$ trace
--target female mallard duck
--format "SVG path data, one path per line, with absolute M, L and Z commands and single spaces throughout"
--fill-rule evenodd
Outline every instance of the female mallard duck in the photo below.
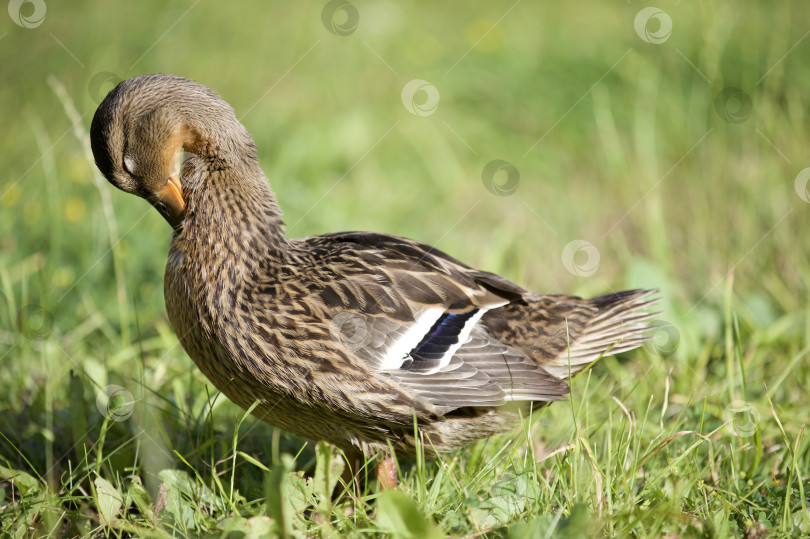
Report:
M 252 413 L 262 420 L 303 437 L 328 441 L 355 455 L 385 453 L 390 445 L 402 456 L 414 455 L 414 420 L 429 457 L 506 430 L 526 411 L 565 398 L 568 378 L 605 353 L 620 353 L 643 343 L 651 291 L 628 291 L 592 298 L 534 294 L 492 273 L 476 270 L 431 247 L 401 237 L 351 231 L 297 239 L 286 237 L 279 207 L 258 162 L 254 141 L 226 102 L 208 88 L 179 76 L 147 75 L 125 80 L 109 93 L 96 111 L 91 128 L 92 148 L 98 168 L 114 186 L 149 200 L 174 228 L 164 282 L 167 313 L 182 346 L 213 385 L 245 409 L 258 402 Z M 395 469 L 385 468 L 388 484 L 396 480 Z M 193 157 L 180 166 L 182 152 Z

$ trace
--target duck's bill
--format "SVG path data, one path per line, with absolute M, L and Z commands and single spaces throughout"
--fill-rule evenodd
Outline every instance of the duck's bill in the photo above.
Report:
M 150 203 L 154 206 L 175 229 L 179 228 L 183 219 L 186 205 L 183 197 L 183 193 L 179 177 L 170 175 L 166 187 L 149 198 Z

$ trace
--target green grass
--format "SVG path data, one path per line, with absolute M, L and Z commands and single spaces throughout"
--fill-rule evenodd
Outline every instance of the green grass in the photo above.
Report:
M 685 537 L 790 536 L 809 533 L 810 445 L 806 439 L 809 335 L 808 193 L 793 181 L 809 165 L 807 5 L 765 3 L 661 3 L 672 20 L 672 34 L 664 44 L 644 43 L 632 25 L 643 4 L 536 5 L 530 2 L 479 2 L 450 5 L 353 1 L 361 18 L 356 31 L 342 38 L 327 31 L 321 20 L 325 3 L 146 2 L 49 2 L 42 25 L 27 29 L 0 15 L 0 112 L 5 123 L 0 165 L 0 532 L 13 536 L 261 536 L 268 533 L 347 535 L 550 537 L 556 536 Z M 327 495 L 340 460 L 330 451 L 257 422 L 217 393 L 182 352 L 165 316 L 161 287 L 170 229 L 148 205 L 110 187 L 88 161 L 86 131 L 100 96 L 110 87 L 106 71 L 120 78 L 163 71 L 193 78 L 222 94 L 255 137 L 262 165 L 281 201 L 292 236 L 356 229 L 407 235 L 538 291 L 593 295 L 629 287 L 660 287 L 668 325 L 649 347 L 605 360 L 574 382 L 570 399 L 528 419 L 512 433 L 433 460 L 402 463 L 402 489 L 380 495 L 370 483 L 350 516 Z M 421 118 L 406 111 L 401 89 L 414 78 L 432 82 L 442 96 L 436 113 Z M 482 170 L 494 159 L 509 161 L 519 170 L 520 182 L 511 196 L 495 196 L 482 185 Z M 565 245 L 581 238 L 599 250 L 599 265 L 588 277 L 566 270 Z M 745 94 L 723 100 L 729 86 Z

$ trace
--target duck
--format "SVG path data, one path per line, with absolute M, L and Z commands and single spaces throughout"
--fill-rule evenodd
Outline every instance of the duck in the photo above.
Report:
M 257 146 L 228 103 L 206 86 L 176 75 L 154 74 L 133 77 L 118 84 L 99 105 L 90 124 L 91 146 L 97 168 L 113 186 L 149 201 L 173 228 L 163 284 L 167 315 L 183 349 L 212 384 L 229 399 L 271 425 L 307 439 L 325 441 L 343 450 L 355 474 L 361 463 L 377 459 L 380 488 L 393 488 L 398 480 L 395 458 L 412 458 L 421 450 L 428 459 L 508 430 L 533 411 L 567 397 L 571 378 L 601 357 L 633 350 L 650 338 L 650 306 L 656 302 L 656 290 L 629 290 L 586 299 L 572 295 L 534 293 L 494 273 L 476 269 L 429 245 L 401 237 L 369 232 L 341 232 L 298 238 L 288 238 L 278 202 L 259 164 Z

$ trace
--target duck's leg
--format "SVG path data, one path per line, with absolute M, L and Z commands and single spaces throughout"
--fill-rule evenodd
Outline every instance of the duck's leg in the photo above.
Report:
M 358 499 L 361 493 L 360 476 L 359 472 L 362 468 L 364 460 L 363 453 L 354 449 L 343 450 L 348 464 L 345 466 L 341 476 L 342 484 L 345 485 L 345 495 L 351 495 L 353 491 L 355 497 Z
M 398 486 L 398 471 L 396 462 L 392 456 L 388 455 L 382 455 L 377 468 L 377 474 L 380 490 L 387 490 L 395 488 Z

